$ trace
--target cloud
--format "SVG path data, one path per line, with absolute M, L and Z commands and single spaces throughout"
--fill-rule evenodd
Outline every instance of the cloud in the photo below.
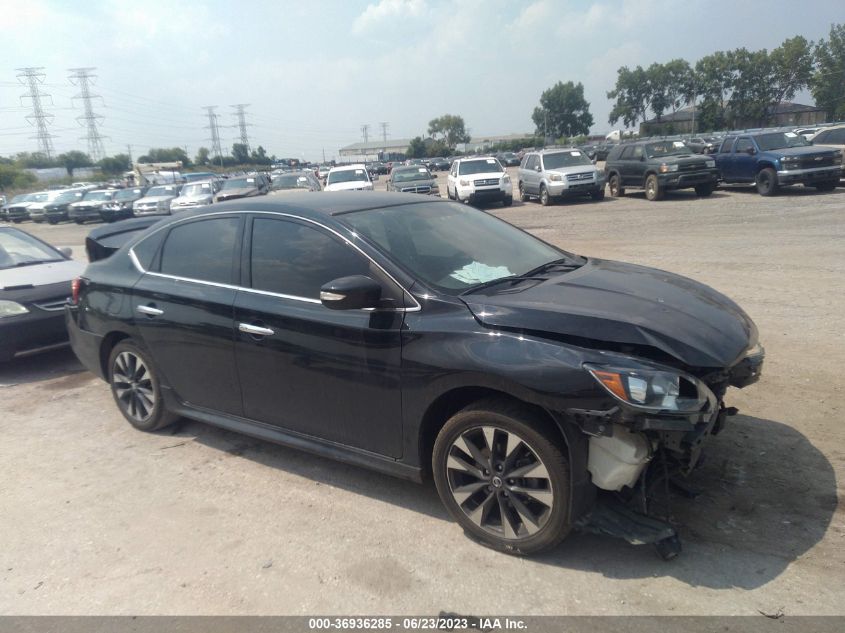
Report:
M 395 18 L 417 18 L 425 12 L 426 8 L 424 0 L 381 0 L 377 3 L 368 5 L 364 11 L 354 20 L 352 27 L 353 33 L 360 34 L 385 22 Z

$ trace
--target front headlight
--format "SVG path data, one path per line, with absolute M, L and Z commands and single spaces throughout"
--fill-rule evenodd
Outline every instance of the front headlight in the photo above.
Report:
M 715 160 L 706 160 L 705 163 L 706 167 L 709 168 L 715 168 Z
M 711 407 L 715 404 L 715 397 L 706 385 L 694 377 L 681 373 L 652 369 L 632 369 L 601 365 L 585 364 L 584 366 L 597 381 L 614 397 L 629 405 L 642 410 L 691 413 L 700 411 L 711 400 Z
M 562 181 L 562 177 L 561 175 L 556 173 L 552 173 L 551 175 L 550 173 L 549 180 L 552 181 Z
M 763 346 L 758 342 L 753 346 L 748 349 L 745 354 L 745 358 L 758 359 L 765 357 L 765 350 Z
M 673 164 L 662 163 L 659 168 L 660 173 L 666 173 L 679 171 L 678 170 L 679 167 L 677 163 Z
M 509 175 L 504 175 L 502 178 L 501 183 L 504 184 L 510 184 L 511 180 Z
M 21 315 L 29 312 L 26 307 L 16 302 L 7 300 L 0 300 L 0 318 Z
M 465 179 L 461 179 L 458 183 L 462 186 L 468 186 L 470 185 L 470 181 Z

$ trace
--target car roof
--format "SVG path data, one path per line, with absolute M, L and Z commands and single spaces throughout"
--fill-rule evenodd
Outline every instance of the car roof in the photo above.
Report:
M 195 217 L 229 211 L 245 211 L 287 213 L 307 218 L 315 218 L 340 215 L 357 211 L 396 206 L 439 202 L 428 197 L 414 194 L 387 192 L 349 191 L 328 192 L 324 191 L 317 194 L 309 192 L 297 193 L 282 197 L 250 198 L 217 203 L 202 209 L 179 214 L 173 218 Z M 447 200 L 439 199 L 441 203 L 448 204 Z
M 352 170 L 353 169 L 364 169 L 366 168 L 364 164 L 350 164 L 352 165 L 347 165 L 332 167 L 330 171 Z

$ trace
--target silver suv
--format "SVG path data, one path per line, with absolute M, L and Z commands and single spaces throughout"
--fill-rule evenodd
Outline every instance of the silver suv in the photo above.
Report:
M 603 173 L 599 171 L 584 152 L 576 148 L 561 148 L 525 153 L 518 172 L 518 190 L 521 201 L 526 201 L 531 197 L 538 197 L 542 205 L 547 206 L 561 198 L 588 195 L 594 200 L 604 199 L 605 182 Z

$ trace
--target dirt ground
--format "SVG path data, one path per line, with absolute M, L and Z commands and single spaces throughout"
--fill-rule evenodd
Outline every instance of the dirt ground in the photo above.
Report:
M 845 418 L 842 407 L 845 336 L 845 189 L 824 195 L 798 189 L 769 200 L 747 190 L 719 190 L 705 200 L 683 192 L 654 204 L 634 192 L 626 198 L 543 207 L 531 202 L 492 212 L 570 251 L 664 268 L 703 281 L 737 300 L 757 322 L 768 355 L 761 382 L 742 391 L 730 390 L 727 402 L 741 411 L 709 446 L 706 462 L 693 479 L 706 491 L 695 500 L 677 499 L 674 509 L 685 546 L 680 559 L 663 563 L 651 549 L 595 536 L 573 535 L 552 553 L 525 560 L 495 553 L 468 540 L 442 509 L 432 485 L 419 486 L 191 422 L 158 435 L 135 432 L 120 416 L 105 384 L 83 371 L 70 351 L 62 350 L 0 366 L 0 614 L 435 614 L 444 611 L 467 615 L 497 614 L 843 614 L 842 589 L 845 572 L 845 522 L 839 501 L 845 469 Z M 86 226 L 38 226 L 20 225 L 59 246 L 72 246 L 80 258 Z

